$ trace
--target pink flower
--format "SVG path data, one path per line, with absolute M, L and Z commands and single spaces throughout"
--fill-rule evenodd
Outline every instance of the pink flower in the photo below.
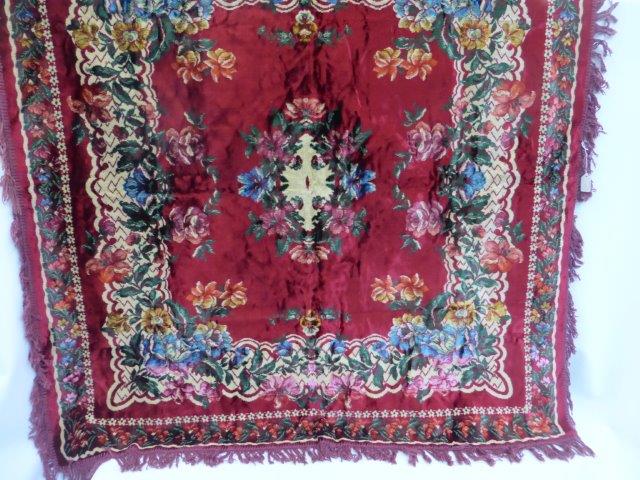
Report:
M 115 235 L 116 232 L 116 228 L 115 224 L 111 219 L 107 218 L 102 218 L 99 223 L 99 229 L 103 234 L 107 236 L 111 236 Z
M 424 379 L 424 377 L 420 376 L 416 376 L 410 381 L 406 389 L 407 394 L 413 397 L 417 398 L 421 391 L 426 389 L 427 385 Z
M 126 275 L 128 275 L 131 269 L 127 261 L 127 253 L 122 249 L 114 249 L 110 247 L 105 247 L 100 254 L 87 262 L 86 266 L 87 274 L 92 275 L 97 274 L 101 282 L 105 283 L 118 282 L 122 282 Z
M 315 122 L 321 120 L 325 113 L 325 105 L 315 98 L 297 98 L 291 103 L 287 103 L 286 106 L 285 115 L 292 120 L 299 120 Z
M 409 232 L 416 238 L 422 237 L 427 232 L 431 235 L 436 235 L 442 230 L 442 222 L 441 215 L 443 211 L 442 205 L 435 200 L 431 200 L 429 204 L 424 201 L 419 201 L 413 204 L 407 211 L 406 227 Z
M 202 136 L 198 130 L 192 126 L 187 126 L 179 132 L 174 129 L 166 130 L 165 137 L 167 157 L 172 164 L 179 163 L 185 165 L 189 165 L 196 161 L 201 161 L 205 153 L 205 149 Z
M 472 227 L 472 231 L 473 235 L 479 238 L 483 238 L 485 236 L 486 232 L 485 228 L 480 225 L 475 225 L 477 226 Z
M 335 397 L 343 393 L 345 397 L 345 405 L 348 409 L 351 404 L 351 400 L 361 398 L 365 390 L 365 382 L 355 373 L 350 372 L 340 375 L 340 376 L 333 374 L 325 390 L 328 395 L 332 397 Z
M 495 103 L 493 114 L 499 117 L 503 117 L 508 115 L 509 119 L 514 119 L 521 111 L 531 106 L 535 99 L 535 92 L 525 93 L 525 86 L 523 82 L 519 81 L 508 81 L 506 80 L 501 82 L 492 95 Z
M 494 224 L 499 228 L 503 227 L 507 225 L 509 221 L 509 217 L 506 211 L 502 210 L 495 215 Z
M 322 157 L 325 161 L 331 160 L 333 157 L 346 158 L 354 154 L 358 149 L 352 137 L 351 139 L 351 133 L 347 131 L 341 133 L 334 130 L 332 130 L 329 134 L 328 140 L 331 147 Z
M 270 399 L 275 400 L 276 407 L 280 407 L 282 398 L 299 396 L 302 392 L 302 388 L 294 378 L 289 376 L 273 375 L 268 377 L 266 381 L 261 384 L 262 395 Z
M 328 248 L 321 245 L 316 245 L 314 247 L 303 245 L 296 245 L 291 250 L 291 258 L 295 261 L 306 264 L 311 264 L 320 262 L 320 261 L 328 259 L 328 255 L 330 251 Z
M 285 209 L 276 209 L 263 213 L 260 217 L 263 226 L 267 232 L 268 235 L 286 235 L 289 229 L 289 223 L 287 217 L 286 218 L 287 212 Z
M 186 240 L 194 244 L 200 243 L 209 233 L 209 221 L 206 215 L 197 207 L 189 207 L 185 214 L 183 207 L 174 207 L 170 212 L 169 217 L 172 223 L 172 227 L 171 234 L 173 241 L 180 243 Z
M 445 128 L 442 124 L 438 123 L 431 127 L 423 122 L 419 122 L 412 130 L 408 132 L 408 138 L 409 150 L 412 160 L 417 161 L 437 160 L 445 155 L 445 148 L 444 143 L 446 132 Z
M 82 95 L 82 100 L 78 100 L 68 97 L 67 100 L 69 107 L 74 113 L 81 114 L 85 114 L 86 118 L 90 123 L 103 122 L 109 122 L 113 117 L 108 107 L 110 107 L 112 102 L 112 97 L 109 92 L 96 88 L 83 88 Z M 53 112 L 41 112 L 44 114 Z M 30 111 L 33 108 L 29 107 Z
M 332 210 L 331 216 L 328 223 L 330 231 L 335 235 L 340 235 L 343 233 L 349 233 L 353 225 L 355 217 L 355 213 L 350 209 L 338 207 Z
M 509 244 L 508 240 L 504 237 L 500 237 L 497 242 L 492 240 L 487 240 L 484 245 L 485 249 L 485 253 L 480 260 L 483 267 L 491 272 L 500 272 L 505 273 L 511 270 L 514 263 L 521 263 L 523 260 L 523 254 L 519 249 Z
M 452 374 L 440 369 L 438 375 L 430 378 L 428 384 L 431 389 L 437 391 L 449 391 L 458 385 L 458 379 Z
M 468 100 L 460 99 L 454 105 L 452 109 L 452 117 L 453 115 L 454 120 L 458 120 L 462 117 L 466 110 L 469 104 Z
M 281 161 L 285 163 L 289 163 L 293 161 L 294 157 L 286 151 L 288 145 L 289 139 L 281 130 L 275 130 L 271 135 L 265 131 L 257 142 L 257 153 L 262 156 L 270 160 L 277 161 Z

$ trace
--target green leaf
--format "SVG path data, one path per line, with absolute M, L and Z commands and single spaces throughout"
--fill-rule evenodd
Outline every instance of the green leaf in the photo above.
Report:
M 180 326 L 184 333 L 185 337 L 191 337 L 195 329 L 195 320 L 189 313 L 184 306 L 172 300 L 167 300 L 166 304 L 169 308 L 171 312 L 173 317 L 180 322 Z
M 173 25 L 168 16 L 161 16 L 160 24 L 157 28 L 159 29 L 160 40 L 152 45 L 148 58 L 149 61 L 154 62 L 158 61 L 168 50 L 175 40 L 175 34 Z
M 88 70 L 95 75 L 102 78 L 111 78 L 115 76 L 119 73 L 118 70 L 108 67 L 99 65 L 95 65 Z
M 496 75 L 500 75 L 505 73 L 511 70 L 512 67 L 508 63 L 502 62 L 501 63 L 493 64 L 487 67 L 487 69 L 491 74 Z
M 497 281 L 488 277 L 482 277 L 475 280 L 475 284 L 481 287 L 486 288 L 490 288 L 495 287 L 498 283 Z
M 462 81 L 463 85 L 467 86 L 476 85 L 480 83 L 484 80 L 485 76 L 482 74 L 478 73 L 474 73 L 463 78 Z
M 462 269 L 454 271 L 454 275 L 462 280 L 468 280 L 473 278 L 473 275 L 471 271 Z
M 112 91 L 115 97 L 124 103 L 132 105 L 133 104 L 133 100 L 123 87 L 117 82 L 112 83 Z

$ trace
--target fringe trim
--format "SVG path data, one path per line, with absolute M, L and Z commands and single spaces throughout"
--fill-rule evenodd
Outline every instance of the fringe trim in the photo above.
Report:
M 603 129 L 597 119 L 597 113 L 600 107 L 597 95 L 603 93 L 609 87 L 604 76 L 606 72 L 605 57 L 609 56 L 611 52 L 606 40 L 615 34 L 615 30 L 610 26 L 616 22 L 613 12 L 618 3 L 612 3 L 608 0 L 594 0 L 593 8 L 594 12 L 594 20 L 591 33 L 591 49 L 586 84 L 586 96 L 581 126 L 580 157 L 580 180 L 585 175 L 591 174 L 595 165 L 595 140 L 599 134 L 603 133 Z M 591 197 L 593 190 L 585 192 L 578 188 L 578 201 L 584 201 Z
M 606 41 L 616 33 L 612 26 L 617 20 L 613 13 L 617 5 L 609 0 L 595 0 L 593 6 L 593 22 L 591 30 L 591 44 L 585 92 L 586 96 L 581 127 L 579 158 L 580 175 L 578 179 L 577 200 L 583 202 L 591 198 L 594 190 L 583 192 L 580 184 L 583 176 L 592 173 L 595 163 L 595 140 L 604 131 L 596 116 L 600 106 L 597 96 L 605 92 L 608 86 L 604 76 L 606 72 L 605 58 L 612 53 Z M 569 369 L 571 357 L 576 351 L 575 342 L 577 335 L 577 314 L 570 290 L 567 287 L 567 311 L 565 323 L 565 363 L 563 371 L 566 384 L 566 398 L 570 411 L 573 407 L 570 391 L 570 378 Z M 570 246 L 568 268 L 569 285 L 579 277 L 577 270 L 583 263 L 583 240 L 576 224 L 576 216 L 574 216 L 570 238 Z
M 56 446 L 58 424 L 47 417 L 47 400 L 52 391 L 53 372 L 48 361 L 50 344 L 47 339 L 40 338 L 37 312 L 31 300 L 36 298 L 31 278 L 36 278 L 31 270 L 32 261 L 26 247 L 27 233 L 22 219 L 28 210 L 29 201 L 16 182 L 14 154 L 10 139 L 10 127 L 5 94 L 4 75 L 0 64 L 0 160 L 4 173 L 0 179 L 1 199 L 12 206 L 13 217 L 11 236 L 19 251 L 21 263 L 20 279 L 23 290 L 23 306 L 26 337 L 30 346 L 29 360 L 36 374 L 31 395 L 32 408 L 30 437 L 34 442 L 43 462 L 44 475 L 47 480 L 54 480 L 60 475 L 71 480 L 89 480 L 102 463 L 114 458 L 122 470 L 138 471 L 146 467 L 162 468 L 184 463 L 191 465 L 201 463 L 211 466 L 227 463 L 305 463 L 338 459 L 356 462 L 364 459 L 396 463 L 398 454 L 404 454 L 412 466 L 421 460 L 429 463 L 436 461 L 452 464 L 467 464 L 480 460 L 492 466 L 498 459 L 519 462 L 527 451 L 539 460 L 554 459 L 568 460 L 577 455 L 593 456 L 594 452 L 574 434 L 559 438 L 516 443 L 485 445 L 423 445 L 362 443 L 322 439 L 304 444 L 267 445 L 263 446 L 197 447 L 176 449 L 158 448 L 145 450 L 133 448 L 120 452 L 103 453 L 62 466 Z M 616 32 L 611 26 L 616 20 L 612 13 L 616 5 L 604 0 L 595 0 L 592 40 L 579 154 L 580 176 L 591 173 L 594 167 L 595 139 L 603 130 L 597 119 L 597 112 L 600 107 L 597 96 L 608 87 L 604 77 L 606 70 L 604 58 L 612 52 L 605 41 Z M 576 311 L 569 291 L 565 326 L 566 343 L 564 373 L 567 387 L 567 400 L 570 410 L 572 406 L 569 390 L 569 360 L 575 351 L 576 325 Z M 582 263 L 582 239 L 574 220 L 570 241 L 569 264 L 569 282 L 578 278 L 577 270 Z M 583 192 L 578 188 L 578 201 L 584 201 L 591 197 L 592 192 Z
M 303 464 L 337 459 L 354 462 L 366 459 L 396 464 L 400 453 L 414 466 L 421 461 L 428 463 L 434 461 L 443 462 L 449 465 L 464 464 L 481 461 L 493 466 L 498 460 L 506 460 L 513 463 L 521 461 L 527 451 L 540 461 L 547 459 L 569 460 L 577 455 L 588 456 L 594 453 L 576 436 L 554 440 L 545 440 L 522 443 L 477 446 L 471 445 L 443 445 L 429 446 L 372 444 L 368 443 L 340 442 L 325 439 L 298 445 L 240 446 L 231 451 L 224 447 L 197 447 L 179 450 L 165 449 L 142 450 L 132 449 L 116 454 L 101 454 L 49 472 L 47 478 L 53 480 L 55 474 L 61 473 L 69 480 L 89 480 L 102 463 L 114 457 L 122 471 L 139 471 L 145 468 L 165 468 L 178 465 L 182 463 L 191 465 L 200 464 L 215 466 L 224 463 L 262 464 L 286 463 Z

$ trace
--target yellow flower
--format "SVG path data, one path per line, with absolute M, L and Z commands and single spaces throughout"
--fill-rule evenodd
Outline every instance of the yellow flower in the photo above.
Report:
M 424 292 L 429 289 L 424 284 L 424 282 L 416 272 L 413 277 L 405 276 L 406 275 L 401 276 L 396 289 L 400 290 L 401 298 L 407 301 L 413 301 L 424 296 Z
M 401 28 L 409 29 L 412 33 L 417 33 L 421 31 L 430 31 L 432 28 L 432 23 L 429 19 L 425 18 L 418 20 L 418 17 L 411 16 L 407 16 L 399 19 L 398 26 Z
M 124 333 L 129 332 L 131 328 L 125 316 L 121 314 L 116 313 L 114 314 L 110 314 L 108 315 L 105 323 L 105 327 L 112 329 L 117 332 L 121 333 L 120 332 Z
M 292 28 L 292 32 L 298 39 L 301 43 L 309 43 L 318 31 L 318 27 L 315 22 L 315 18 L 311 12 L 307 10 L 302 10 L 295 16 L 295 23 Z
M 33 31 L 37 38 L 38 38 L 42 39 L 44 36 L 46 31 L 46 27 L 44 23 L 45 22 L 39 22 L 34 25 L 33 30 Z
M 175 23 L 174 22 L 174 27 L 177 33 L 184 33 L 188 35 L 193 35 L 208 28 L 210 23 L 205 19 L 197 18 L 193 19 L 189 18 L 182 18 Z
M 490 27 L 486 20 L 472 18 L 467 18 L 461 22 L 459 29 L 459 36 L 461 45 L 466 48 L 472 50 L 485 48 L 488 45 L 490 36 Z
M 371 285 L 372 291 L 371 298 L 375 301 L 383 303 L 391 302 L 395 300 L 395 293 L 398 291 L 394 288 L 392 279 L 388 274 L 385 280 L 377 278 L 374 279 L 374 283 Z
M 28 48 L 31 46 L 32 42 L 32 40 L 26 35 L 24 35 L 20 38 L 19 43 L 22 48 Z
M 199 280 L 191 290 L 191 294 L 187 295 L 187 299 L 191 301 L 193 305 L 205 309 L 209 309 L 216 306 L 218 298 L 222 295 L 222 292 L 218 291 L 216 282 L 210 282 L 206 285 L 203 285 Z
M 491 303 L 488 309 L 485 319 L 486 323 L 497 323 L 501 321 L 503 317 L 507 317 L 508 313 L 507 309 L 503 302 L 499 301 L 496 301 Z
M 404 313 L 401 317 L 397 317 L 393 318 L 393 324 L 397 326 L 404 324 L 412 323 L 418 325 L 423 324 L 423 318 L 418 315 L 412 315 L 408 313 Z
M 139 52 L 143 50 L 147 46 L 147 42 L 151 28 L 149 24 L 138 20 L 128 23 L 118 21 L 113 27 L 113 36 L 117 47 L 122 51 Z
M 537 310 L 532 310 L 530 314 L 530 318 L 533 323 L 539 323 L 541 319 L 541 315 L 539 311 Z
M 223 332 L 227 330 L 227 327 L 212 320 L 207 323 L 197 325 L 195 330 L 199 333 L 207 335 L 212 332 L 217 331 Z
M 207 52 L 207 58 L 204 62 L 211 70 L 211 78 L 217 83 L 222 76 L 228 79 L 232 79 L 237 70 L 235 68 L 236 58 L 234 54 L 221 48 L 217 48 L 216 50 Z
M 400 57 L 401 53 L 400 49 L 394 49 L 390 47 L 385 48 L 385 49 L 377 51 L 374 55 L 374 60 L 375 64 L 374 71 L 377 73 L 378 79 L 388 75 L 392 81 L 396 78 L 399 66 L 404 62 Z
M 553 37 L 558 37 L 562 31 L 562 30 L 564 26 L 564 22 L 561 20 L 553 20 L 551 23 L 551 30 Z
M 221 297 L 223 307 L 229 308 L 233 309 L 246 304 L 247 300 L 247 296 L 246 293 L 247 289 L 244 285 L 242 281 L 235 284 L 231 285 L 229 279 L 225 284 L 225 289 Z
M 173 67 L 177 72 L 178 76 L 182 79 L 185 84 L 192 80 L 199 81 L 203 80 L 202 72 L 206 69 L 207 65 L 203 62 L 201 62 L 200 53 L 192 50 L 190 50 L 176 57 L 176 61 L 173 65 Z
M 403 61 L 402 66 L 405 70 L 407 79 L 410 79 L 419 76 L 421 80 L 425 80 L 428 74 L 430 74 L 437 63 L 437 61 L 432 58 L 432 54 L 419 48 L 417 48 L 408 50 L 407 55 L 407 59 Z
M 476 311 L 474 303 L 471 299 L 466 301 L 460 301 L 454 302 L 449 306 L 444 318 L 444 322 L 447 322 L 455 326 L 467 326 L 473 323 L 476 317 Z
M 302 329 L 303 333 L 307 336 L 312 336 L 318 333 L 322 322 L 321 318 L 317 312 L 313 310 L 308 310 L 305 314 L 300 317 L 299 323 Z
M 94 23 L 88 23 L 82 22 L 79 28 L 72 31 L 71 34 L 77 47 L 81 49 L 85 49 L 95 44 L 96 36 L 99 29 L 98 25 Z
M 507 19 L 501 26 L 504 33 L 506 39 L 515 47 L 519 47 L 523 40 L 526 32 L 515 23 Z
M 152 308 L 144 311 L 141 318 L 142 329 L 149 334 L 156 334 L 158 333 L 163 334 L 169 332 L 173 327 L 173 322 L 168 312 L 161 308 Z
M 70 330 L 69 333 L 72 337 L 76 338 L 80 336 L 82 333 L 82 329 L 80 325 L 79 324 L 75 324 Z

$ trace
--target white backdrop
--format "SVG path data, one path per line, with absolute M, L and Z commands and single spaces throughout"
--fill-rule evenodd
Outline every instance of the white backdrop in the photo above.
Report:
M 204 479 L 259 478 L 263 480 L 303 477 L 307 480 L 334 478 L 425 478 L 456 479 L 465 477 L 521 480 L 545 478 L 630 480 L 640 478 L 640 377 L 637 366 L 640 335 L 640 206 L 640 132 L 638 127 L 640 111 L 640 49 L 638 38 L 640 23 L 640 0 L 621 0 L 616 12 L 618 33 L 609 43 L 614 53 L 607 61 L 610 89 L 603 98 L 599 119 L 607 133 L 599 138 L 597 146 L 599 157 L 593 178 L 597 191 L 591 200 L 577 208 L 578 224 L 585 242 L 581 280 L 573 284 L 572 289 L 578 313 L 577 352 L 571 364 L 574 417 L 582 438 L 597 453 L 595 458 L 575 458 L 571 462 L 555 461 L 539 462 L 528 453 L 520 464 L 501 462 L 491 468 L 483 463 L 450 467 L 440 464 L 409 466 L 403 458 L 395 465 L 369 461 L 354 463 L 334 461 L 303 466 L 287 464 L 244 465 L 237 463 L 213 468 L 182 465 L 180 469 L 152 470 L 122 474 L 114 461 L 106 463 L 97 472 L 95 480 L 111 480 L 115 478 L 164 480 L 181 478 Z M 37 452 L 28 437 L 29 397 L 33 375 L 27 361 L 27 350 L 21 318 L 21 291 L 18 279 L 18 257 L 9 235 L 10 215 L 8 207 L 0 203 L 0 310 L 2 317 L 0 336 L 0 478 L 15 480 L 35 480 L 43 477 Z

